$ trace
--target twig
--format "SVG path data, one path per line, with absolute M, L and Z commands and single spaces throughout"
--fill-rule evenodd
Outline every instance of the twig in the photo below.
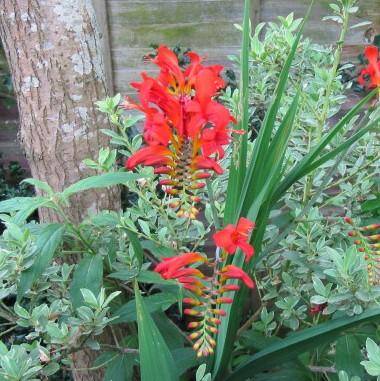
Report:
M 125 348 L 118 346 L 116 346 L 108 344 L 100 344 L 101 347 L 108 349 L 113 349 L 118 351 L 122 353 L 138 354 L 139 352 L 139 350 L 137 349 L 129 348 Z
M 241 326 L 237 332 L 237 337 L 238 337 L 245 331 L 250 328 L 250 327 L 260 314 L 264 306 L 265 305 L 261 305 L 251 317 Z
M 4 336 L 9 333 L 16 329 L 18 327 L 17 325 L 12 327 L 11 327 L 4 331 L 0 333 L 0 337 Z
M 329 367 L 313 366 L 311 365 L 307 367 L 313 372 L 318 373 L 332 373 L 336 374 L 337 372 L 337 370 L 333 367 Z

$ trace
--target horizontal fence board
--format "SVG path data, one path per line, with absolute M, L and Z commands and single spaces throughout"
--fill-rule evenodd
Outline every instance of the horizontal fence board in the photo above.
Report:
M 224 21 L 228 23 L 234 20 L 240 20 L 242 16 L 242 1 L 221 1 L 215 2 L 211 1 L 195 2 L 182 2 L 182 1 L 166 3 L 158 3 L 155 1 L 146 1 L 146 2 L 133 4 L 124 2 L 120 3 L 113 3 L 112 1 L 108 12 L 112 27 L 119 25 L 127 29 L 134 26 L 161 24 L 167 25 L 168 24 L 195 23 Z
M 238 53 L 242 33 L 234 27 L 234 23 L 241 24 L 244 0 L 228 0 L 154 1 L 150 0 L 130 1 L 111 0 L 107 1 L 111 41 L 111 54 L 112 58 L 115 90 L 124 94 L 132 94 L 129 83 L 139 79 L 141 70 L 152 74 L 156 72 L 153 65 L 144 64 L 143 56 L 152 51 L 150 44 L 164 44 L 172 47 L 179 45 L 183 48 L 190 48 L 202 55 L 208 55 L 207 63 L 212 64 L 218 63 L 232 67 L 226 56 Z

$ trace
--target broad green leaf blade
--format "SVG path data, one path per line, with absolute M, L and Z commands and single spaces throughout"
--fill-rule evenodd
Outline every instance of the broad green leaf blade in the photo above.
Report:
M 248 215 L 248 213 L 252 213 L 252 205 L 257 204 L 257 200 L 261 194 L 263 200 L 269 200 L 273 187 L 277 184 L 283 170 L 283 163 L 286 152 L 293 127 L 294 121 L 297 113 L 299 100 L 299 93 L 297 93 L 274 137 L 269 146 L 267 155 L 262 160 L 263 162 L 261 171 L 258 171 L 254 177 L 252 177 L 252 183 L 248 185 L 248 189 L 250 190 L 240 202 L 242 215 Z M 260 177 L 262 186 L 260 187 L 256 185 L 257 182 L 256 177 Z
M 274 186 L 282 171 L 283 165 L 283 161 L 295 118 L 299 98 L 297 94 L 271 144 L 271 157 L 267 159 L 269 166 L 264 166 L 264 171 L 266 171 L 265 181 L 260 193 L 252 199 L 252 204 L 247 206 L 247 210 L 243 210 L 244 215 L 253 221 L 258 221 L 257 226 L 262 229 L 257 229 L 253 238 L 256 238 L 256 247 L 260 248 L 261 239 L 264 233 L 265 221 L 268 217 L 269 211 L 269 204 Z M 222 319 L 222 323 L 219 328 L 219 333 L 217 339 L 217 349 L 223 352 L 223 357 L 218 356 L 220 352 L 216 351 L 216 360 L 220 362 L 221 366 L 224 367 L 228 361 L 230 355 L 234 344 L 235 336 L 240 320 L 242 304 L 246 297 L 247 293 L 246 289 L 242 288 L 241 290 L 235 293 L 233 304 L 226 305 L 225 308 L 227 314 L 226 318 Z M 239 252 L 233 256 L 233 264 L 241 268 L 245 267 L 243 255 Z M 264 210 L 258 217 L 259 211 Z
M 248 102 L 249 100 L 249 54 L 250 32 L 250 16 L 251 0 L 245 0 L 244 7 L 243 33 L 242 40 L 242 45 L 240 63 L 240 68 L 241 76 L 239 93 L 240 97 L 239 105 L 240 109 L 241 117 L 236 128 L 246 132 L 236 140 L 239 142 L 233 150 L 229 170 L 229 179 L 227 189 L 227 197 L 224 216 L 224 223 L 232 222 L 235 217 L 235 212 L 241 187 L 243 183 L 246 171 L 247 159 L 247 139 L 249 112 Z
M 27 183 L 35 187 L 36 188 L 40 189 L 45 192 L 46 192 L 47 195 L 53 195 L 54 193 L 53 189 L 51 188 L 49 184 L 43 181 L 33 178 L 29 178 L 22 181 L 23 183 Z
M 104 381 L 133 381 L 133 371 L 134 361 L 137 355 L 129 353 L 123 353 L 112 357 L 111 361 L 107 365 L 104 377 Z
M 37 197 L 17 197 L 6 200 L 0 202 L 0 213 L 11 213 L 24 209 L 31 208 L 33 205 L 42 203 L 48 201 L 48 199 L 44 197 L 40 196 L 35 196 Z
M 233 218 L 229 216 L 225 219 L 225 223 L 230 222 L 234 222 L 241 216 L 250 211 L 250 214 L 257 215 L 263 203 L 268 202 L 272 195 L 272 182 L 267 181 L 268 174 L 264 172 L 267 158 L 271 156 L 273 133 L 278 112 L 284 92 L 293 59 L 304 28 L 305 22 L 309 15 L 314 1 L 312 1 L 307 13 L 301 25 L 283 68 L 276 88 L 272 103 L 265 117 L 254 147 L 241 192 L 234 192 L 233 196 L 240 200 L 240 204 L 237 208 L 235 207 Z M 240 321 L 239 316 L 247 295 L 244 288 L 235 295 L 235 300 L 232 306 L 231 314 L 226 316 L 222 321 L 218 335 L 216 350 L 213 367 L 213 379 L 218 380 L 223 377 L 229 364 L 230 356 L 233 348 L 236 332 Z M 253 199 L 251 185 L 254 184 L 256 189 L 255 195 L 260 196 L 260 203 Z M 281 162 L 281 165 L 271 169 L 272 180 L 276 171 L 283 167 Z M 242 255 L 234 255 L 234 264 L 242 260 Z M 256 203 L 255 209 L 252 211 L 252 203 Z M 247 196 L 252 201 L 251 203 L 246 201 Z M 227 193 L 227 202 L 230 197 Z M 264 221 L 268 216 L 263 216 Z M 242 210 L 245 203 L 245 211 Z M 267 213 L 267 205 L 264 212 Z M 280 150 L 285 147 L 278 147 Z
M 161 245 L 153 241 L 145 240 L 141 242 L 143 249 L 147 250 L 153 255 L 157 258 L 161 259 L 166 257 L 170 257 L 175 255 L 178 253 L 173 248 Z
M 44 207 L 54 207 L 54 206 L 48 197 L 37 196 L 35 197 L 18 197 L 3 201 L 0 202 L 0 213 L 12 213 L 16 212 L 12 219 L 14 223 L 19 225 L 24 224 L 27 218 L 32 214 L 39 208 Z
M 62 192 L 63 196 L 66 197 L 76 193 L 92 189 L 110 187 L 122 184 L 126 184 L 131 181 L 137 180 L 137 179 L 142 176 L 135 173 L 129 172 L 113 172 L 95 176 L 94 176 L 83 179 L 73 184 L 67 188 Z
M 136 233 L 126 228 L 126 232 L 129 240 L 133 248 L 134 254 L 139 266 L 140 269 L 142 265 L 144 258 L 144 251 Z
M 354 335 L 345 335 L 337 340 L 336 347 L 335 366 L 338 371 L 343 370 L 351 377 L 356 376 L 362 377 L 364 373 L 363 368 L 360 364 L 362 358 L 361 349 L 359 343 Z
M 144 298 L 144 302 L 147 312 L 152 313 L 158 311 L 166 311 L 169 307 L 178 302 L 178 300 L 175 295 L 165 292 L 160 293 L 156 294 Z M 134 300 L 131 300 L 124 305 L 117 309 L 113 314 L 114 317 L 119 316 L 114 320 L 113 320 L 112 324 L 125 323 L 136 321 L 137 317 L 136 312 L 136 304 Z
M 191 348 L 187 347 L 185 348 L 178 348 L 171 351 L 173 357 L 177 368 L 178 370 L 178 374 L 182 375 L 184 372 L 191 368 L 195 367 L 199 361 L 196 356 L 195 351 Z
M 338 338 L 340 334 L 363 323 L 371 321 L 380 321 L 380 308 L 368 310 L 360 315 L 352 317 L 345 317 L 329 321 L 318 325 L 318 326 L 301 331 L 269 346 L 265 349 L 252 356 L 249 360 L 234 371 L 231 375 L 226 378 L 226 381 L 241 381 L 252 377 L 256 374 L 272 367 L 283 363 L 298 356 L 303 353 L 313 349 L 318 346 L 330 343 Z
M 103 279 L 103 260 L 101 255 L 87 255 L 83 257 L 77 266 L 74 273 L 72 282 L 70 286 L 70 297 L 72 303 L 75 309 L 79 307 L 84 303 L 82 294 L 80 290 L 85 288 L 90 290 L 97 296 L 100 291 Z
M 135 297 L 137 316 L 140 362 L 141 379 L 145 381 L 174 381 L 178 380 L 178 373 L 172 356 L 162 336 L 149 313 L 136 282 L 135 285 Z
M 19 301 L 31 287 L 36 280 L 41 276 L 50 263 L 53 258 L 57 248 L 61 243 L 66 229 L 65 225 L 59 224 L 50 224 L 45 227 L 37 239 L 34 251 L 35 260 L 32 266 L 22 273 L 20 279 L 17 291 L 17 297 Z
M 247 174 L 241 192 L 238 196 L 240 200 L 240 206 L 236 210 L 238 217 L 242 211 L 243 202 L 247 209 L 254 198 L 252 194 L 252 184 L 254 184 L 256 190 L 255 193 L 259 194 L 266 181 L 266 175 L 264 171 L 267 158 L 271 156 L 271 141 L 278 112 L 285 89 L 291 67 L 303 30 L 307 18 L 311 8 L 310 8 L 301 25 L 280 75 L 274 94 L 273 100 L 266 114 L 257 138 L 255 144 L 250 162 L 247 170 Z

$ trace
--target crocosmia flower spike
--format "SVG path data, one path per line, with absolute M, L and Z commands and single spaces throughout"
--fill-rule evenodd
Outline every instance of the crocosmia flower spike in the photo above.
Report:
M 227 312 L 222 305 L 233 303 L 234 292 L 240 290 L 239 279 L 247 288 L 254 288 L 254 283 L 248 274 L 240 267 L 230 264 L 225 265 L 224 262 L 228 254 L 233 255 L 239 247 L 245 254 L 248 261 L 254 253 L 254 248 L 248 243 L 250 234 L 255 226 L 253 222 L 246 218 L 241 218 L 236 225 L 229 225 L 224 229 L 215 233 L 213 237 L 217 247 L 222 249 L 220 254 L 218 249 L 214 262 L 198 253 L 184 253 L 174 257 L 167 258 L 155 267 L 155 271 L 159 273 L 165 279 L 175 279 L 190 293 L 191 297 L 185 297 L 183 301 L 189 307 L 184 309 L 184 314 L 192 318 L 192 321 L 188 324 L 188 328 L 193 330 L 189 337 L 194 343 L 193 347 L 199 357 L 214 354 L 215 336 L 218 332 L 218 328 Z M 212 268 L 211 275 L 207 276 L 197 268 L 199 264 L 207 265 Z
M 191 63 L 183 70 L 179 65 L 177 56 L 165 46 L 160 46 L 157 50 L 157 56 L 150 60 L 159 67 L 159 75 L 155 78 L 151 77 L 145 73 L 142 74 L 142 82 L 130 84 L 138 91 L 139 102 L 126 98 L 123 106 L 128 109 L 137 109 L 145 114 L 144 135 L 144 141 L 146 145 L 130 157 L 125 164 L 128 169 L 133 169 L 139 165 L 154 166 L 156 174 L 161 175 L 160 183 L 167 194 L 171 195 L 170 206 L 176 210 L 179 217 L 196 218 L 198 210 L 194 205 L 200 201 L 197 191 L 205 186 L 204 180 L 215 174 L 221 174 L 223 170 L 218 161 L 224 156 L 224 146 L 230 142 L 230 132 L 228 124 L 235 121 L 228 110 L 214 99 L 220 89 L 224 87 L 224 82 L 220 75 L 223 67 L 218 65 L 210 66 L 203 65 L 200 56 L 193 52 L 187 53 Z
M 364 54 L 368 61 L 368 66 L 364 69 L 362 71 L 358 79 L 359 84 L 363 86 L 368 83 L 368 89 L 372 89 L 376 88 L 380 86 L 380 70 L 379 49 L 374 46 L 369 46 L 365 48 Z
M 345 222 L 349 223 L 352 229 L 348 233 L 349 236 L 354 238 L 354 243 L 357 247 L 358 252 L 362 254 L 367 264 L 368 280 L 369 284 L 374 285 L 380 285 L 380 223 L 375 223 L 364 226 L 358 227 L 351 218 L 345 218 Z

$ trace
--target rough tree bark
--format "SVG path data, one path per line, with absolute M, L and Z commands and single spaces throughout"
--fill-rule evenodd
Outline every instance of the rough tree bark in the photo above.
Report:
M 109 128 L 107 119 L 96 111 L 94 102 L 105 97 L 107 92 L 102 55 L 102 37 L 98 29 L 94 10 L 91 0 L 1 0 L 0 13 L 0 34 L 10 66 L 17 98 L 20 120 L 20 138 L 33 176 L 49 183 L 56 191 L 60 191 L 69 185 L 94 173 L 83 166 L 82 160 L 86 158 L 96 158 L 99 148 L 107 145 L 107 138 L 99 132 L 99 128 Z M 102 209 L 120 209 L 120 197 L 117 188 L 108 191 L 86 192 L 82 193 L 72 200 L 71 207 L 66 211 L 74 222 L 80 222 L 89 210 L 96 211 Z M 75 368 L 85 368 L 90 367 L 96 354 L 87 350 L 74 355 Z M 102 380 L 102 372 L 75 371 L 75 380 Z M 40 210 L 40 218 L 42 222 L 59 220 L 57 216 L 52 210 Z
M 107 118 L 97 112 L 94 102 L 105 97 L 107 91 L 102 54 L 102 39 L 97 26 L 94 9 L 90 0 L 3 0 L 0 12 L 0 33 L 12 73 L 20 117 L 20 137 L 33 177 L 46 181 L 57 191 L 93 173 L 82 164 L 83 158 L 96 158 L 99 148 L 107 145 L 107 138 L 99 132 L 99 128 L 108 128 Z M 86 192 L 77 196 L 68 212 L 74 221 L 80 221 L 89 210 L 114 209 L 119 207 L 119 196 L 117 190 L 100 192 Z M 44 209 L 40 211 L 41 221 L 54 221 L 57 217 L 53 211 Z

